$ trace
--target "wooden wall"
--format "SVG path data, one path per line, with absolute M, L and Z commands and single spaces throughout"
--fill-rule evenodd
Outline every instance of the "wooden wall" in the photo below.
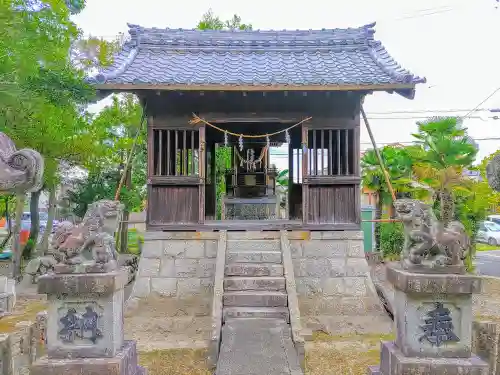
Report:
M 323 118 L 317 118 L 302 127 L 302 165 L 303 185 L 302 189 L 303 205 L 303 220 L 306 225 L 325 224 L 332 224 L 332 230 L 337 224 L 343 228 L 359 228 L 361 221 L 360 212 L 360 119 L 357 111 L 351 116 Z
M 205 127 L 201 125 L 189 125 L 189 118 L 164 118 L 151 115 L 148 119 L 148 196 L 147 229 L 162 229 L 162 227 L 170 225 L 195 224 L 203 223 L 205 218 L 204 208 L 205 204 L 205 151 Z
M 302 93 L 273 93 L 259 98 L 256 93 L 246 95 L 236 92 L 228 94 L 214 93 L 171 93 L 147 96 L 148 110 L 148 206 L 147 229 L 172 229 L 174 225 L 189 224 L 190 228 L 204 224 L 206 214 L 211 220 L 215 214 L 215 175 L 207 178 L 207 171 L 215 168 L 213 161 L 208 159 L 207 153 L 214 152 L 213 143 L 223 141 L 219 132 L 210 136 L 207 144 L 205 125 L 189 125 L 193 112 L 225 129 L 227 122 L 241 121 L 248 124 L 273 122 L 292 124 L 312 115 L 312 119 L 291 131 L 290 160 L 289 169 L 297 171 L 301 165 L 298 176 L 290 175 L 290 219 L 302 219 L 304 227 L 327 229 L 358 229 L 360 225 L 360 124 L 359 111 L 362 95 L 354 93 L 315 93 L 309 96 Z M 260 134 L 262 129 L 255 129 Z

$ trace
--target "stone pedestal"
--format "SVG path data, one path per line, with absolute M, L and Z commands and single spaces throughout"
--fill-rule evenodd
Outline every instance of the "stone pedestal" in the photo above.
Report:
M 0 317 L 10 314 L 12 312 L 15 302 L 15 281 L 5 276 L 0 276 Z
M 394 311 L 396 330 L 396 340 L 392 342 L 382 342 L 381 347 L 381 365 L 368 368 L 368 375 L 438 375 L 451 374 L 474 375 L 488 375 L 489 365 L 471 353 L 472 325 L 472 294 L 481 291 L 481 280 L 474 275 L 460 274 L 419 273 L 403 269 L 399 266 L 389 266 L 387 270 L 387 280 L 393 284 L 395 290 Z
M 40 277 L 38 284 L 38 292 L 46 295 L 49 302 L 46 335 L 47 333 L 47 356 L 35 362 L 32 367 L 31 375 L 89 375 L 106 374 L 139 375 L 145 374 L 145 370 L 137 365 L 136 343 L 132 341 L 124 341 L 123 325 L 124 321 L 124 287 L 128 281 L 125 269 L 106 273 L 96 273 L 70 274 L 52 273 Z

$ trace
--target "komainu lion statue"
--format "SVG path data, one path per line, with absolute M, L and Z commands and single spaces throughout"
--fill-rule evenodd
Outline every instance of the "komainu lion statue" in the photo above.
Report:
M 497 154 L 489 161 L 486 167 L 486 177 L 490 187 L 494 190 L 496 191 L 500 191 L 500 154 Z
M 37 151 L 30 149 L 23 149 L 17 150 L 13 141 L 5 134 L 0 131 L 0 192 L 13 193 L 20 195 L 40 190 L 43 184 L 44 164 L 44 159 Z M 13 302 L 11 306 L 7 306 L 8 311 L 15 305 L 15 280 L 11 279 L 3 279 L 6 283 L 8 298 L 12 298 Z M 0 307 L 0 317 L 5 313 L 4 309 Z
M 437 220 L 431 206 L 415 199 L 397 199 L 394 203 L 396 211 L 404 226 L 405 240 L 401 256 L 403 268 L 421 269 L 422 271 L 449 272 L 464 272 L 464 261 L 470 249 L 470 240 L 467 235 L 464 227 L 459 221 L 454 221 L 445 226 Z
M 40 190 L 43 184 L 44 162 L 43 158 L 37 151 L 30 149 L 23 149 L 17 150 L 12 140 L 5 134 L 0 132 L 0 191 L 21 194 Z
M 84 272 L 107 272 L 117 268 L 117 253 L 115 245 L 114 233 L 121 218 L 123 206 L 119 201 L 101 200 L 90 205 L 81 223 L 76 226 L 67 221 L 60 223 L 52 238 L 50 255 L 32 260 L 26 268 L 26 273 L 30 274 L 36 283 L 36 277 L 49 271 L 54 271 L 58 265 L 66 265 L 68 269 L 76 270 L 80 269 Z M 105 225 L 109 222 L 115 224 Z

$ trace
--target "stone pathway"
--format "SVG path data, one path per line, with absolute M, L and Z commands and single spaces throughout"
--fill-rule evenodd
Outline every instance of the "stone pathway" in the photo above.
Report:
M 290 327 L 285 320 L 258 318 L 240 319 L 228 319 L 222 329 L 222 342 L 216 371 L 215 375 L 303 375 L 298 359 L 291 337 Z

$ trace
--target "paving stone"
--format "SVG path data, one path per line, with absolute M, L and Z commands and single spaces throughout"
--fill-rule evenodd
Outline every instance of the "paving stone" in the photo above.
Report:
M 295 375 L 303 372 L 297 372 L 297 365 L 298 361 L 295 350 L 290 350 L 293 346 L 289 333 L 290 329 L 284 320 L 264 319 L 235 319 L 226 321 L 222 333 L 222 342 L 216 375 Z

